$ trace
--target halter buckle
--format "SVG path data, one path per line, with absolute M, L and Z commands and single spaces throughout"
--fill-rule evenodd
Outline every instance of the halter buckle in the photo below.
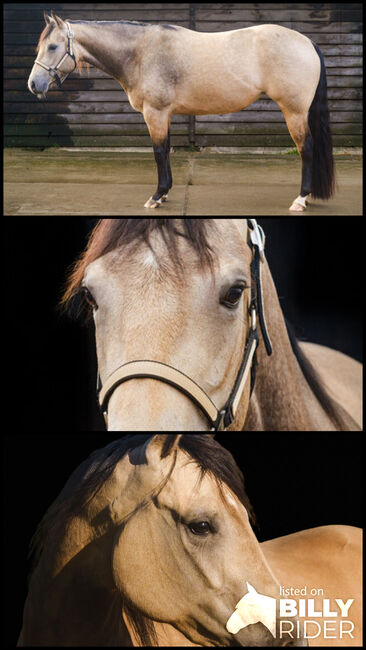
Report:
M 257 314 L 255 306 L 253 304 L 251 311 L 251 328 L 254 332 L 257 328 Z
M 265 246 L 265 236 L 264 232 L 262 228 L 255 219 L 249 219 L 250 224 L 252 229 L 250 234 L 250 238 L 253 246 L 257 246 L 260 256 L 261 261 L 264 262 L 265 260 L 265 256 L 264 252 Z

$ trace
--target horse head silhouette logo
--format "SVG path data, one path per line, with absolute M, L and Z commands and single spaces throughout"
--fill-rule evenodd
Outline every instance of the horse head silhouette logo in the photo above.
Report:
M 241 630 L 249 625 L 260 622 L 267 627 L 273 637 L 276 637 L 276 599 L 271 597 L 260 594 L 247 582 L 248 593 L 237 604 L 234 612 L 228 621 L 226 627 L 231 634 L 236 634 Z

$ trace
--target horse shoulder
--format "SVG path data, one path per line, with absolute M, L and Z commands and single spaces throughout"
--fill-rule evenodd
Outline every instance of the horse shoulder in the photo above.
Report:
M 323 382 L 325 387 L 329 393 L 348 413 L 357 423 L 362 428 L 362 364 L 348 356 L 340 352 L 321 345 L 306 342 L 300 344 L 304 352 L 314 366 Z

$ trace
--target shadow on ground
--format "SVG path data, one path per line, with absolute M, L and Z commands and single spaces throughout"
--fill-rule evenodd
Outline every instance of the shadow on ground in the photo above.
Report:
M 50 149 L 35 151 L 24 149 L 6 149 L 5 156 L 4 215 L 26 215 L 145 216 L 152 211 L 143 208 L 145 201 L 155 192 L 157 178 L 153 153 L 108 151 L 77 151 Z M 174 183 L 167 202 L 158 208 L 158 213 L 167 216 L 291 216 L 288 207 L 299 193 L 301 165 L 298 155 L 239 154 L 177 151 L 171 154 Z M 361 155 L 338 155 L 336 159 L 337 193 L 330 202 L 311 201 L 306 213 L 313 216 L 362 215 L 362 172 Z

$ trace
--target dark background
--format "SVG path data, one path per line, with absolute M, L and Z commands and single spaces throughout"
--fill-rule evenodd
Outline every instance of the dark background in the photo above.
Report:
M 339 524 L 362 526 L 362 433 L 270 433 L 257 432 L 253 433 L 218 433 L 217 440 L 232 452 L 245 477 L 247 491 L 259 523 L 256 533 L 260 541 L 320 525 Z M 97 433 L 91 434 L 50 434 L 9 434 L 4 437 L 3 475 L 4 479 L 3 552 L 5 579 L 3 583 L 4 645 L 14 647 L 21 628 L 22 613 L 27 590 L 27 575 L 29 566 L 26 558 L 30 539 L 47 508 L 55 499 L 74 469 L 94 450 L 105 446 L 112 441 L 119 438 L 118 434 Z
M 6 356 L 8 363 L 3 369 L 6 379 L 6 407 L 11 412 L 16 412 L 16 427 L 18 431 L 46 432 L 99 431 L 105 429 L 97 408 L 95 395 L 96 367 L 93 326 L 85 327 L 59 314 L 57 306 L 66 277 L 66 270 L 85 246 L 88 234 L 97 219 L 55 217 L 13 218 L 4 221 L 3 232 L 3 316 L 7 333 L 6 344 L 12 352 Z M 361 218 L 330 218 L 314 219 L 308 216 L 303 218 L 259 219 L 267 235 L 267 255 L 284 312 L 301 338 L 333 347 L 360 360 L 362 333 L 363 260 Z

